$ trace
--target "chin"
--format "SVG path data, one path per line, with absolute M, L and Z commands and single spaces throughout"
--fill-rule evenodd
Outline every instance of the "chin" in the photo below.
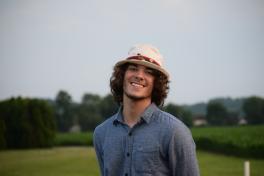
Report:
M 150 98 L 150 96 L 139 95 L 131 94 L 126 93 L 126 96 L 131 99 L 133 100 L 137 100 L 138 102 L 138 100 L 142 100 Z

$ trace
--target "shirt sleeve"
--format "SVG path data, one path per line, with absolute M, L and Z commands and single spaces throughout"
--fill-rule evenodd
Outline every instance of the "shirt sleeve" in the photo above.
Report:
M 173 176 L 199 176 L 199 169 L 197 160 L 196 155 L 196 147 L 191 134 L 190 130 L 186 127 L 182 128 L 177 128 L 173 130 L 173 133 L 170 140 L 168 153 L 169 159 L 169 165 Z
M 100 137 L 97 131 L 95 130 L 94 134 L 93 135 L 93 143 L 97 158 L 98 163 L 100 168 L 100 172 L 102 176 L 103 174 L 104 163 L 103 158 L 103 153 Z

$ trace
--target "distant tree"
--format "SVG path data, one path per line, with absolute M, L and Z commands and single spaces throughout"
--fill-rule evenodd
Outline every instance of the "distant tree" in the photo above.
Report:
M 102 118 L 101 116 L 94 107 L 90 106 L 80 105 L 78 112 L 79 122 L 81 129 L 81 131 L 93 131 L 96 126 L 101 122 L 102 122 Z
M 35 147 L 50 146 L 53 144 L 53 139 L 55 136 L 55 128 L 56 130 L 55 122 L 54 113 L 51 108 L 45 101 L 34 99 L 33 99 L 28 102 L 28 121 L 29 119 L 31 125 L 29 127 L 28 125 L 28 130 L 30 133 L 31 138 L 35 140 L 31 140 L 31 146 Z
M 115 113 L 118 107 L 114 100 L 113 96 L 109 94 L 102 98 L 99 95 L 87 93 L 83 95 L 81 103 L 78 107 L 77 114 L 79 123 L 82 131 L 93 131 L 95 127 L 101 123 L 102 121 L 111 116 Z
M 191 112 L 192 111 L 184 110 L 182 117 L 182 121 L 189 127 L 192 127 L 193 125 L 193 117 L 192 119 L 193 116 Z
M 84 94 L 82 98 L 82 101 L 78 108 L 78 117 L 80 126 L 82 131 L 93 131 L 96 126 L 103 120 L 101 115 L 100 112 L 100 108 L 101 98 L 99 95 L 93 94 Z
M 227 118 L 226 121 L 226 125 L 237 125 L 239 121 L 239 113 L 237 112 L 228 112 Z
M 55 135 L 55 126 L 53 110 L 51 106 L 47 102 L 43 100 L 33 99 L 25 99 L 18 97 L 19 98 L 14 98 L 4 101 L 0 103 L 0 118 L 4 123 L 4 137 L 5 147 L 10 148 L 24 148 L 47 147 L 52 146 Z
M 67 91 L 59 91 L 55 99 L 55 112 L 57 129 L 61 132 L 67 132 L 72 125 L 73 125 L 74 111 L 72 99 L 69 93 L 65 92 Z
M 224 105 L 218 102 L 209 102 L 207 106 L 207 111 L 206 118 L 209 124 L 214 125 L 225 125 L 227 124 L 228 114 L 227 110 Z
M 101 100 L 101 97 L 99 95 L 87 93 L 85 94 L 84 94 L 82 98 L 82 102 L 80 102 L 84 105 L 94 106 L 98 106 Z
M 6 127 L 5 134 L 6 147 L 9 148 L 28 148 L 31 144 L 30 128 L 32 128 L 32 127 L 29 122 L 28 117 L 28 99 L 23 99 L 20 97 L 16 98 L 12 98 L 8 100 L 1 102 L 0 106 L 1 112 L 0 110 L 1 115 L 0 115 L 4 121 Z
M 190 111 L 186 110 L 180 106 L 176 105 L 172 103 L 167 104 L 169 105 L 164 106 L 163 110 L 173 115 L 178 118 L 186 124 L 187 126 L 191 127 L 193 125 L 192 118 L 192 113 Z
M 115 114 L 118 108 L 118 106 L 113 97 L 111 94 L 109 94 L 104 97 L 103 98 L 100 103 L 100 112 L 101 116 L 105 119 L 110 117 L 111 116 Z
M 249 124 L 260 124 L 264 123 L 264 100 L 262 98 L 253 96 L 255 97 L 250 97 L 246 99 L 243 105 L 243 110 L 245 114 L 245 117 Z
M 5 132 L 5 124 L 4 120 L 0 115 L 0 149 L 2 149 L 6 148 Z

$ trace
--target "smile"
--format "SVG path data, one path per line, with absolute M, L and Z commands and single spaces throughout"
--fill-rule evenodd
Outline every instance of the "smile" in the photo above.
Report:
M 132 81 L 131 85 L 136 87 L 141 88 L 142 88 L 146 86 L 133 82 Z

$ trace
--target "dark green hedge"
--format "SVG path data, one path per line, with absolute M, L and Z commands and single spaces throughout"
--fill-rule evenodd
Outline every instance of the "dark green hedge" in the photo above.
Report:
M 53 146 L 53 142 L 55 135 L 55 124 L 53 112 L 51 107 L 45 101 L 36 99 L 28 99 L 17 97 L 19 98 L 13 98 L 0 102 L 0 149 L 25 148 L 49 147 Z
M 55 145 L 58 146 L 92 146 L 93 144 L 93 133 L 91 132 L 82 132 L 78 133 L 58 133 L 56 136 L 55 141 Z
M 264 158 L 264 125 L 260 126 L 251 126 L 229 127 L 216 127 L 194 128 L 192 130 L 193 135 L 197 148 L 198 149 L 221 153 L 229 155 L 252 158 Z

